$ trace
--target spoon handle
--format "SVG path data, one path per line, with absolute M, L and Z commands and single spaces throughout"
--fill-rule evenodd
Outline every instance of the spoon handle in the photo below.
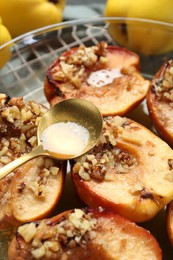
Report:
M 0 169 L 0 179 L 1 179 L 7 175 L 15 169 L 20 166 L 24 163 L 40 155 L 50 156 L 49 155 L 45 150 L 44 152 L 42 145 L 40 145 L 38 146 L 29 153 L 25 155 L 20 157 L 15 160 L 4 166 Z

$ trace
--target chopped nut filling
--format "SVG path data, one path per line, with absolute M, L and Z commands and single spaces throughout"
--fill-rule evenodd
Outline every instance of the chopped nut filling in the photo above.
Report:
M 18 233 L 22 236 L 26 243 L 31 243 L 31 254 L 34 259 L 40 259 L 43 257 L 48 257 L 54 259 L 53 257 L 57 256 L 57 258 L 63 256 L 70 254 L 70 250 L 78 246 L 82 246 L 85 247 L 87 241 L 94 239 L 96 235 L 96 229 L 98 225 L 97 219 L 93 217 L 93 213 L 89 212 L 85 212 L 80 209 L 76 209 L 61 218 L 58 223 L 49 223 L 49 221 L 43 220 L 38 224 L 32 222 L 24 225 L 18 228 Z
M 94 46 L 90 47 L 80 46 L 77 50 L 73 52 L 69 55 L 65 56 L 62 55 L 59 59 L 60 59 L 59 66 L 57 67 L 55 66 L 52 71 L 52 74 L 54 78 L 54 80 L 61 82 L 69 82 L 77 88 L 80 88 L 82 84 L 82 81 L 84 81 L 86 76 L 85 71 L 85 69 L 90 67 L 94 65 L 99 67 L 99 64 L 104 64 L 107 62 L 106 53 L 107 44 L 105 42 L 101 42 Z
M 0 158 L 0 168 L 9 163 L 15 159 L 26 153 L 30 152 L 37 144 L 37 130 L 38 124 L 40 120 L 43 115 L 47 110 L 47 108 L 33 101 L 29 101 L 27 105 L 22 98 L 13 98 L 9 100 L 7 96 L 3 94 L 0 94 Z M 29 169 L 30 174 L 37 175 L 37 179 L 33 179 L 28 185 L 28 181 L 20 183 L 19 187 L 17 188 L 19 193 L 23 192 L 25 188 L 27 183 L 28 186 L 36 196 L 44 196 L 44 187 L 47 183 L 47 179 L 50 174 L 54 175 L 58 174 L 59 168 L 55 166 L 53 160 L 49 158 L 38 157 L 34 166 Z
M 168 159 L 168 165 L 170 170 L 173 170 L 173 159 Z
M 153 84 L 153 90 L 159 100 L 163 100 L 171 102 L 173 102 L 173 60 L 170 60 L 167 65 L 166 70 L 165 68 L 165 73 L 160 78 L 155 80 Z
M 119 147 L 116 142 L 116 137 L 122 135 L 124 126 L 126 125 L 128 128 L 128 124 L 125 124 L 126 121 L 127 120 L 117 116 L 117 117 L 113 118 L 109 118 L 105 119 L 103 131 L 102 135 L 99 140 L 95 147 L 89 153 L 82 156 L 76 159 L 76 162 L 73 168 L 73 172 L 77 174 L 84 180 L 88 181 L 93 178 L 99 181 L 106 180 L 112 180 L 113 176 L 112 172 L 119 174 L 127 173 L 137 165 L 137 159 L 131 154 Z

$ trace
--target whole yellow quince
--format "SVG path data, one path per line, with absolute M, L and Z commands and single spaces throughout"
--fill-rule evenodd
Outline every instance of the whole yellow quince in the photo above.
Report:
M 134 51 L 147 55 L 163 53 L 173 50 L 173 25 L 168 28 L 166 25 L 151 24 L 147 24 L 141 21 L 141 22 L 126 21 L 119 25 L 111 23 L 109 29 L 112 36 L 118 43 L 124 46 L 129 48 Z M 141 18 L 164 22 L 169 23 L 173 23 L 173 0 L 142 0 L 138 1 L 134 0 L 107 0 L 105 7 L 105 16 L 114 17 Z
M 1 45 L 2 45 L 11 40 L 11 36 L 8 30 L 2 23 L 2 19 L 0 18 L 0 68 L 3 67 L 4 64 L 10 59 L 11 55 L 10 48 L 9 46 L 7 47 L 2 48 Z
M 22 34 L 33 30 L 42 27 L 52 24 L 61 22 L 63 17 L 63 11 L 65 4 L 65 0 L 28 0 L 0 0 L 0 15 L 2 18 L 4 24 L 10 32 L 13 38 Z

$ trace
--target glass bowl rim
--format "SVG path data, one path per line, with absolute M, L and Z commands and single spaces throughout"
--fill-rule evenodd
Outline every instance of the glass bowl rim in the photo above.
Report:
M 116 22 L 136 22 L 145 23 L 149 25 L 150 24 L 163 26 L 169 28 L 173 30 L 173 25 L 172 23 L 156 20 L 142 18 L 124 17 L 108 17 L 102 16 L 104 17 L 99 16 L 101 17 L 94 17 L 81 19 L 77 19 L 69 21 L 65 21 L 58 23 L 56 23 L 42 27 L 36 29 L 25 33 L 18 36 L 5 43 L 0 46 L 0 50 L 8 46 L 12 46 L 12 45 L 16 44 L 26 38 L 29 37 L 40 34 L 45 33 L 51 31 L 55 30 L 54 29 L 58 30 L 58 28 L 65 28 L 76 25 L 83 25 L 88 23 L 105 22 L 113 21 Z

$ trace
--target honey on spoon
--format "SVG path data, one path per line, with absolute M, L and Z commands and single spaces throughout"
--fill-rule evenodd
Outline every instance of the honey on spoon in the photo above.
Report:
M 96 143 L 101 134 L 103 122 L 101 113 L 96 106 L 92 103 L 86 100 L 80 99 L 68 99 L 57 104 L 53 107 L 48 110 L 41 119 L 38 126 L 37 132 L 38 146 L 29 153 L 18 158 L 0 169 L 0 179 L 1 179 L 18 167 L 24 163 L 40 155 L 50 157 L 61 160 L 66 160 L 75 158 L 85 153 L 93 147 Z

